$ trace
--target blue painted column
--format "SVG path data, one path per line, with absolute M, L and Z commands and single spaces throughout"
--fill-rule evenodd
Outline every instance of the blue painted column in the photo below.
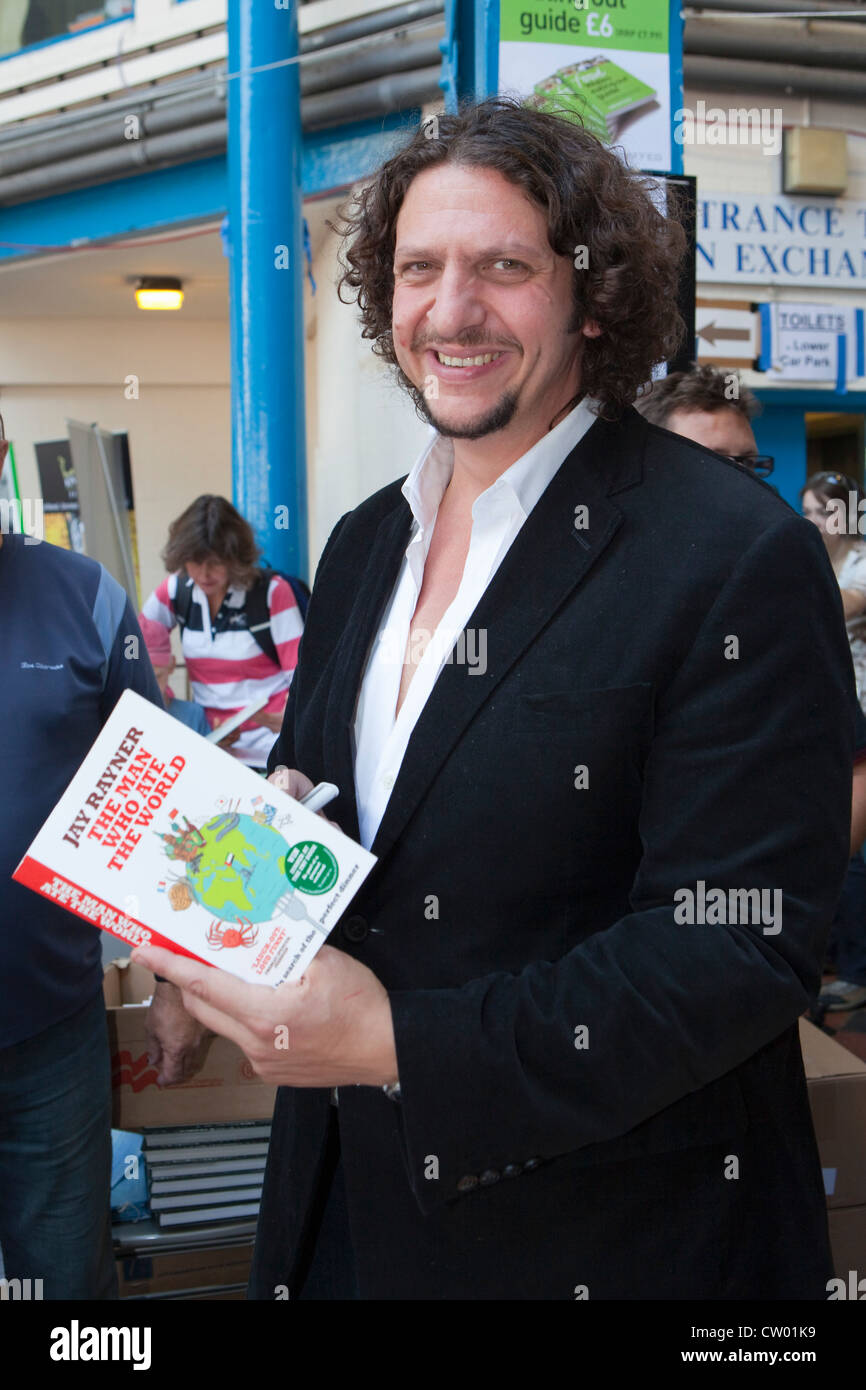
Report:
M 229 0 L 228 9 L 228 222 L 232 372 L 232 452 L 233 502 L 253 527 L 265 557 L 274 566 L 308 579 L 304 376 L 301 146 L 299 64 L 267 67 L 298 54 L 297 0 L 286 0 L 284 9 L 276 0 Z
M 443 94 L 446 111 L 454 112 L 459 101 L 479 101 L 497 92 L 498 80 L 499 0 L 445 0 L 445 37 L 439 44 L 443 57 L 443 72 L 439 84 Z

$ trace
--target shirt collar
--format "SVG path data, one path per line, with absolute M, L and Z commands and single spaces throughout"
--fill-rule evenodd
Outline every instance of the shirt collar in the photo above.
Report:
M 473 518 L 505 493 L 519 507 L 524 519 L 529 515 L 561 465 L 594 423 L 596 401 L 585 397 L 563 420 L 539 440 L 478 497 L 473 505 Z M 454 442 L 434 431 L 403 485 L 402 492 L 422 533 L 432 525 L 453 472 L 454 460 Z

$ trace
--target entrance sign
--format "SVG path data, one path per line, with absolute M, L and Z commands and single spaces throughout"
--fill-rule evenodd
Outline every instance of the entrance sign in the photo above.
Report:
M 702 186 L 698 206 L 698 278 L 700 282 L 752 283 L 852 289 L 866 287 L 866 202 L 844 199 L 763 195 L 734 195 L 709 192 Z

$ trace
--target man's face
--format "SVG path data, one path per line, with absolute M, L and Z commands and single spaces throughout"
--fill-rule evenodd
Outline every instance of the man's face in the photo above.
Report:
M 397 219 L 392 314 L 393 343 L 400 369 L 422 396 L 424 410 L 439 433 L 473 439 L 506 428 L 513 419 L 542 437 L 555 414 L 579 391 L 579 356 L 584 334 L 597 336 L 594 324 L 577 333 L 568 331 L 573 315 L 571 258 L 556 255 L 549 246 L 545 213 L 495 170 L 441 165 L 419 174 L 411 183 Z
M 729 457 L 758 454 L 757 444 L 750 423 L 740 411 L 728 406 L 715 411 L 679 410 L 672 412 L 665 424 L 665 428 L 674 433 L 687 438 L 711 450 Z

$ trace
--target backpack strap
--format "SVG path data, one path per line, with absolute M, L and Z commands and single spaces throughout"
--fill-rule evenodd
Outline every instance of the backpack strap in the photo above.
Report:
M 309 589 L 302 579 L 287 574 L 282 571 L 263 566 L 260 579 L 248 594 L 246 602 L 248 621 L 248 629 L 264 652 L 278 666 L 279 660 L 270 627 L 270 613 L 267 605 L 268 593 L 271 580 L 277 576 L 289 584 L 302 618 L 305 622 L 310 595 Z
M 279 659 L 271 631 L 269 610 L 267 601 L 270 583 L 277 573 L 273 570 L 263 569 L 260 576 L 246 596 L 246 609 L 248 621 L 248 630 L 262 650 L 275 665 L 279 666 Z
M 176 593 L 172 602 L 175 617 L 180 628 L 182 637 L 184 628 L 188 623 L 192 606 L 193 588 L 193 582 L 184 568 L 177 575 Z

